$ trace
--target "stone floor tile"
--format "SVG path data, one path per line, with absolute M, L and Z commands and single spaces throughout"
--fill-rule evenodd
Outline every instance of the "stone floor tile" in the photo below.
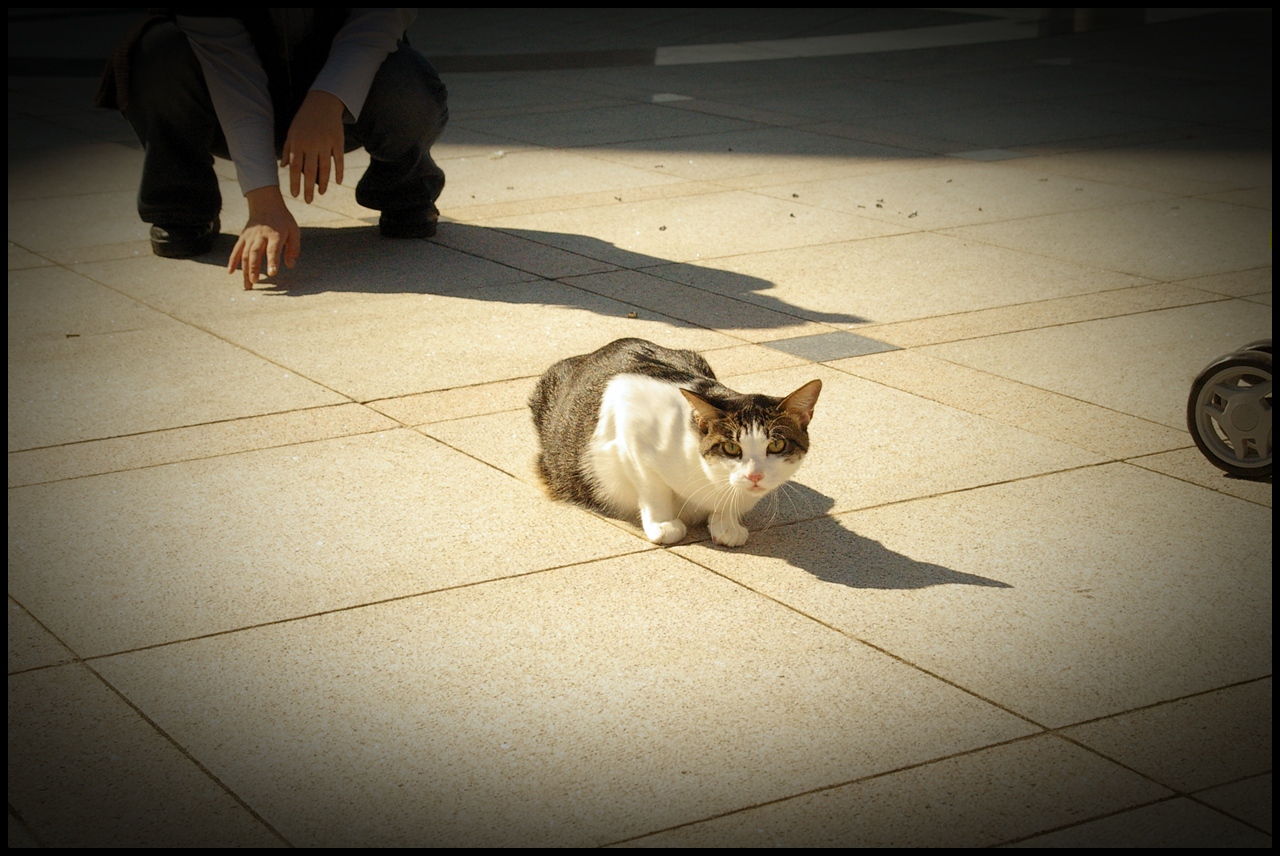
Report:
M 27 153 L 16 159 L 11 158 L 9 168 L 8 197 L 10 201 L 126 191 L 136 193 L 142 170 L 143 152 L 129 147 L 105 142 L 90 142 L 82 145 L 51 147 Z
M 889 159 L 874 157 L 847 157 L 836 159 L 814 159 L 804 163 L 793 164 L 794 168 L 772 172 L 750 172 L 738 175 L 729 175 L 716 180 L 716 184 L 724 188 L 752 190 L 790 186 L 787 190 L 774 194 L 783 199 L 793 199 L 794 187 L 824 181 L 885 172 L 899 172 L 914 168 L 923 168 L 936 164 L 938 160 L 919 151 L 890 146 L 893 150 L 903 152 L 902 156 Z M 863 143 L 855 138 L 851 141 L 858 145 L 880 145 L 872 143 Z
M 1209 200 L 1264 209 L 1268 211 L 1272 210 L 1272 187 L 1268 187 L 1251 188 L 1207 194 L 1203 194 L 1202 198 Z
M 844 331 L 833 331 L 767 342 L 768 347 L 818 362 L 829 362 L 895 350 L 896 346 L 871 338 Z
M 106 678 L 295 845 L 591 845 L 616 841 L 758 803 L 1026 735 L 1034 730 L 1027 723 L 660 550 L 639 554 L 237 633 L 96 661 Z
M 1089 848 L 1098 847 L 1220 848 L 1225 847 L 1271 847 L 1272 838 L 1222 814 L 1185 798 L 1178 798 L 1017 842 L 1018 847 Z
M 395 421 L 358 404 L 349 403 L 325 407 L 310 408 L 112 438 L 10 453 L 8 459 L 8 484 L 9 488 L 166 464 L 384 430 L 397 426 Z
M 1073 296 L 1146 284 L 1146 280 L 931 233 L 918 233 L 750 254 L 655 270 L 655 274 L 826 323 L 842 325 L 891 323 Z
M 8 816 L 7 845 L 9 849 L 32 849 L 40 847 L 40 843 L 33 837 L 28 827 L 19 818 L 14 815 L 13 810 L 9 809 Z
M 548 80 L 546 75 L 531 75 L 527 73 L 485 73 L 449 73 L 448 78 L 451 112 L 455 104 L 459 107 L 456 118 L 463 119 L 469 115 L 505 110 L 530 112 L 551 109 L 580 109 L 583 103 L 602 101 L 599 95 Z M 463 129 L 457 122 L 450 124 L 443 135 L 446 141 Z M 434 38 L 447 37 L 446 33 L 430 26 Z
M 54 264 L 51 260 L 42 256 L 32 253 L 9 241 L 8 248 L 8 271 L 24 270 L 39 267 L 46 267 Z
M 1087 211 L 1064 212 L 1006 222 L 947 229 L 945 234 L 1158 280 L 1173 281 L 1258 267 L 1270 264 L 1269 228 L 1272 222 L 1268 211 L 1184 197 Z
M 44 250 L 42 254 L 56 263 L 69 266 L 92 262 L 153 256 L 150 240 L 144 234 L 137 240 L 125 241 L 121 243 L 99 244 L 84 247 L 74 246 Z M 232 241 L 219 238 L 215 240 L 215 249 L 220 245 L 226 248 L 228 258 L 230 250 L 234 245 Z
M 1015 111 L 1006 104 L 977 106 L 959 109 L 927 110 L 883 116 L 868 120 L 867 124 L 893 132 L 950 139 L 962 145 L 955 150 L 996 148 L 1005 149 L 1030 145 L 1182 126 L 1186 122 L 1101 111 L 1060 99 L 1021 103 Z
M 73 330 L 20 340 L 9 338 L 9 451 L 17 451 L 344 402 L 342 397 L 310 381 L 205 332 L 186 326 L 149 309 L 131 313 L 147 318 L 144 326 L 73 335 Z M 68 321 L 77 318 L 74 306 L 68 307 Z M 35 323 L 44 324 L 50 313 Z
M 406 295 L 431 295 L 464 293 L 499 285 L 537 280 L 536 275 L 425 240 L 383 241 L 369 224 L 346 220 L 341 227 L 305 227 L 302 232 L 304 254 L 293 271 L 283 267 L 277 277 L 258 283 L 252 291 L 245 292 L 241 274 L 227 275 L 223 255 L 179 262 L 152 256 L 87 264 L 75 267 L 77 272 L 183 321 L 214 330 L 229 322 L 268 319 L 275 315 L 320 309 L 338 315 L 359 304 L 380 310 L 382 301 Z M 221 240 L 229 248 L 234 236 L 224 235 Z
M 20 163 L 29 158 L 39 157 L 38 153 L 51 148 L 59 148 L 89 145 L 99 141 L 88 135 L 60 124 L 31 116 L 17 115 L 10 113 L 8 117 L 8 134 L 10 158 Z
M 645 202 L 664 201 L 724 192 L 726 188 L 720 184 L 708 182 L 682 181 L 669 184 L 658 184 L 572 194 L 563 196 L 550 196 L 483 205 L 465 205 L 449 208 L 448 219 L 453 221 L 490 226 L 489 221 L 535 215 L 541 219 L 553 214 L 589 209 L 609 210 L 619 206 L 629 206 Z M 571 241 L 576 253 L 578 244 L 612 246 L 596 241 L 584 234 L 572 233 L 561 239 Z M 533 229 L 504 228 L 504 231 L 515 233 L 534 233 Z M 644 266 L 644 261 L 631 265 L 637 267 Z
M 1270 773 L 1199 792 L 1195 798 L 1270 834 L 1273 828 L 1272 819 L 1273 810 L 1272 775 Z
M 613 265 L 589 257 L 559 249 L 546 243 L 542 238 L 542 233 L 525 231 L 512 232 L 461 223 L 445 223 L 440 229 L 435 239 L 437 243 L 479 258 L 495 262 L 548 279 L 596 273 L 614 269 Z
M 1037 170 L 1168 193 L 1188 195 L 1232 191 L 1248 188 L 1270 187 L 1272 179 L 1271 142 L 1269 137 L 1251 133 L 1201 134 L 1192 137 L 1044 156 L 1016 163 L 1016 167 Z
M 36 252 L 102 244 L 117 244 L 148 240 L 149 227 L 135 216 L 122 216 L 121 212 L 133 212 L 137 190 L 133 189 L 103 193 L 22 200 L 10 203 L 8 211 L 8 239 L 26 249 Z
M 628 319 L 631 306 L 555 282 L 535 281 L 478 288 L 465 294 L 406 293 L 374 299 L 358 291 L 300 295 L 296 301 L 287 290 L 240 295 L 238 304 L 224 294 L 213 297 L 190 313 L 222 337 L 316 381 L 361 402 L 539 375 L 560 358 L 593 350 L 617 338 L 632 335 L 655 340 L 672 347 L 704 348 L 740 344 L 742 340 L 650 312 Z M 259 307 L 269 301 L 273 307 L 264 313 Z
M 1052 736 L 1040 736 L 769 804 L 627 842 L 629 846 L 672 847 L 984 847 L 1020 838 L 1088 816 L 1106 814 L 1167 795 L 1168 790 Z
M 911 82 L 880 80 L 858 80 L 839 85 L 798 87 L 789 81 L 751 92 L 722 93 L 718 96 L 723 100 L 757 108 L 785 113 L 814 120 L 881 125 L 877 118 L 936 111 L 938 107 L 938 94 L 936 88 Z M 975 107 L 990 102 L 991 98 L 972 91 L 952 90 L 946 93 L 947 105 L 953 109 Z
M 637 549 L 637 540 L 577 510 L 548 503 L 541 493 L 412 431 L 400 430 L 317 442 L 10 490 L 9 589 L 13 596 L 82 657 L 130 649 L 587 560 Z
M 1254 481 L 1232 477 L 1211 464 L 1195 447 L 1134 458 L 1129 463 L 1226 494 L 1248 500 L 1272 508 L 1273 485 L 1268 481 Z
M 521 409 L 525 408 L 537 380 L 534 376 L 473 386 L 463 387 L 370 402 L 367 407 L 390 416 L 405 425 L 413 426 Z
M 866 237 L 879 237 L 902 229 L 853 215 L 824 211 L 809 206 L 767 198 L 751 193 L 732 191 L 588 209 L 553 212 L 531 216 L 501 217 L 484 221 L 485 225 L 501 228 L 544 229 L 566 235 L 553 244 L 579 253 L 577 234 L 589 237 L 616 248 L 596 257 L 623 267 L 644 267 L 669 262 L 685 262 Z
M 1195 377 L 1210 361 L 1251 341 L 1272 335 L 1271 315 L 1243 301 L 1233 300 L 1196 305 L 921 348 L 920 352 L 1178 429 L 1185 428 L 1186 401 Z
M 1229 127 L 1270 127 L 1272 108 L 1270 93 L 1265 87 L 1242 85 L 1235 81 L 1189 81 L 1178 87 L 1171 87 L 1153 79 L 1148 87 L 1121 89 L 1104 93 L 1094 92 L 1080 99 L 1079 103 L 1103 110 Z
M 84 666 L 63 666 L 8 677 L 9 804 L 41 845 L 52 847 L 181 847 L 210 846 L 277 847 L 285 843 Z
M 754 303 L 734 299 L 641 272 L 626 270 L 563 279 L 566 284 L 636 307 L 637 318 L 652 318 L 654 312 L 749 341 L 762 342 L 830 332 L 830 328 L 792 315 L 766 309 Z
M 480 132 L 450 124 L 432 147 L 432 156 L 446 171 L 446 178 L 449 173 L 448 162 L 461 157 L 490 157 L 499 158 L 511 153 L 533 150 L 537 147 L 509 138 Z
M 39 267 L 9 273 L 8 281 L 7 308 L 8 336 L 11 352 L 17 343 L 36 343 L 64 339 L 86 338 L 164 325 L 169 319 L 129 297 L 62 267 Z
M 801 129 L 859 141 L 905 149 L 937 157 L 972 147 L 967 143 L 947 137 L 892 129 L 860 122 L 820 121 L 801 125 Z
M 622 143 L 587 150 L 584 154 L 667 175 L 702 181 L 751 176 L 768 175 L 826 168 L 847 169 L 851 162 L 867 162 L 868 170 L 884 163 L 920 158 L 920 152 L 839 138 L 790 128 L 769 127 L 723 132 L 715 135 L 685 136 L 667 140 Z
M 8 673 L 12 673 L 68 662 L 75 658 L 73 654 L 42 626 L 19 604 L 10 597 L 8 603 Z
M 1272 763 L 1272 680 L 1267 678 L 1063 729 L 1063 735 L 1180 792 L 1194 792 L 1270 771 Z
M 511 138 L 539 146 L 574 147 L 596 146 L 622 142 L 704 134 L 750 128 L 752 123 L 721 117 L 673 109 L 654 104 L 627 104 L 542 113 L 534 120 L 524 111 L 508 116 L 485 118 L 470 118 L 455 122 L 460 127 Z
M 1211 302 L 1220 298 L 1209 292 L 1181 285 L 1158 283 L 1089 294 L 1001 306 L 985 309 L 860 328 L 859 332 L 905 348 L 975 338 L 1117 316 L 1198 303 Z
M 542 489 L 535 467 L 535 457 L 538 446 L 536 433 L 528 406 L 522 406 L 518 409 L 428 424 L 419 426 L 419 431 L 538 489 Z
M 522 152 L 511 152 L 497 159 L 488 154 L 454 159 L 448 163 L 448 180 L 459 189 L 441 198 L 442 210 L 455 206 L 491 205 L 526 199 L 596 192 L 616 192 L 636 187 L 674 184 L 680 181 L 676 174 L 668 175 L 649 169 L 641 169 L 591 156 L 589 151 L 536 149 Z
M 720 380 L 725 381 L 736 376 L 806 364 L 806 360 L 774 349 L 752 344 L 701 352 Z
M 754 533 L 744 547 L 731 551 L 698 544 L 675 548 L 678 553 L 1047 726 L 1063 726 L 1270 674 L 1270 541 L 1234 537 L 1238 530 L 1269 531 L 1270 510 L 1122 464 L 1112 464 L 948 494 Z
M 935 401 L 1115 459 L 1122 459 L 1185 446 L 1190 440 L 1186 430 L 1175 429 L 939 359 L 911 350 L 899 350 L 832 362 L 834 368 Z
M 914 168 L 901 172 L 885 172 L 802 185 L 789 185 L 761 191 L 782 198 L 797 196 L 807 204 L 864 216 L 920 230 L 952 227 L 1151 200 L 1161 195 L 1153 192 L 1013 168 L 1000 164 L 953 161 L 938 166 Z
M 816 377 L 824 382 L 810 429 L 811 450 L 792 483 L 797 489 L 782 492 L 775 505 L 763 503 L 756 515 L 779 523 L 818 513 L 835 513 L 1097 463 L 1104 459 L 1095 454 L 904 392 L 812 364 L 736 377 L 732 386 L 740 391 L 784 396 Z

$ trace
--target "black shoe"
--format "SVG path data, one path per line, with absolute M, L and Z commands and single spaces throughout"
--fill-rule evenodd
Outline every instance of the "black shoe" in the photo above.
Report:
M 426 207 L 383 212 L 378 223 L 382 236 L 393 238 L 427 238 L 434 237 L 437 231 L 439 216 L 439 211 L 433 203 Z
M 212 222 L 199 226 L 177 225 L 173 226 L 153 225 L 150 231 L 150 237 L 153 253 L 158 256 L 167 258 L 182 259 L 190 258 L 208 253 L 212 248 L 216 237 L 220 232 L 220 218 L 215 218 Z

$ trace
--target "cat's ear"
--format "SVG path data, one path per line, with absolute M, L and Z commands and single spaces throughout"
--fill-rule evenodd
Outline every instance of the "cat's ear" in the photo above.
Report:
M 692 407 L 695 418 L 700 429 L 705 433 L 709 428 L 711 422 L 724 418 L 725 414 L 720 410 L 709 403 L 696 394 L 680 387 L 681 393 Z
M 821 381 L 816 379 L 807 383 L 786 397 L 780 404 L 778 409 L 794 415 L 799 421 L 802 427 L 806 427 L 812 419 L 816 402 L 822 386 Z

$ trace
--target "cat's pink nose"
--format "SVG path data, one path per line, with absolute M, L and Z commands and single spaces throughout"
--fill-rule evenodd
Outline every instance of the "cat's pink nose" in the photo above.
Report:
M 759 472 L 757 473 L 748 473 L 747 478 L 755 484 L 758 484 L 764 477 L 764 472 Z

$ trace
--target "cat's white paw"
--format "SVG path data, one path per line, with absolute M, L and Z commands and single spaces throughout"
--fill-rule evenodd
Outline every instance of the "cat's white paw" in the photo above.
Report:
M 723 546 L 730 547 L 736 547 L 746 543 L 749 533 L 748 529 L 733 519 L 713 514 L 708 521 L 708 528 L 713 541 Z
M 644 522 L 644 529 L 646 536 L 653 542 L 659 544 L 670 544 L 678 542 L 685 536 L 687 529 L 686 524 L 678 519 L 659 522 L 655 521 Z

